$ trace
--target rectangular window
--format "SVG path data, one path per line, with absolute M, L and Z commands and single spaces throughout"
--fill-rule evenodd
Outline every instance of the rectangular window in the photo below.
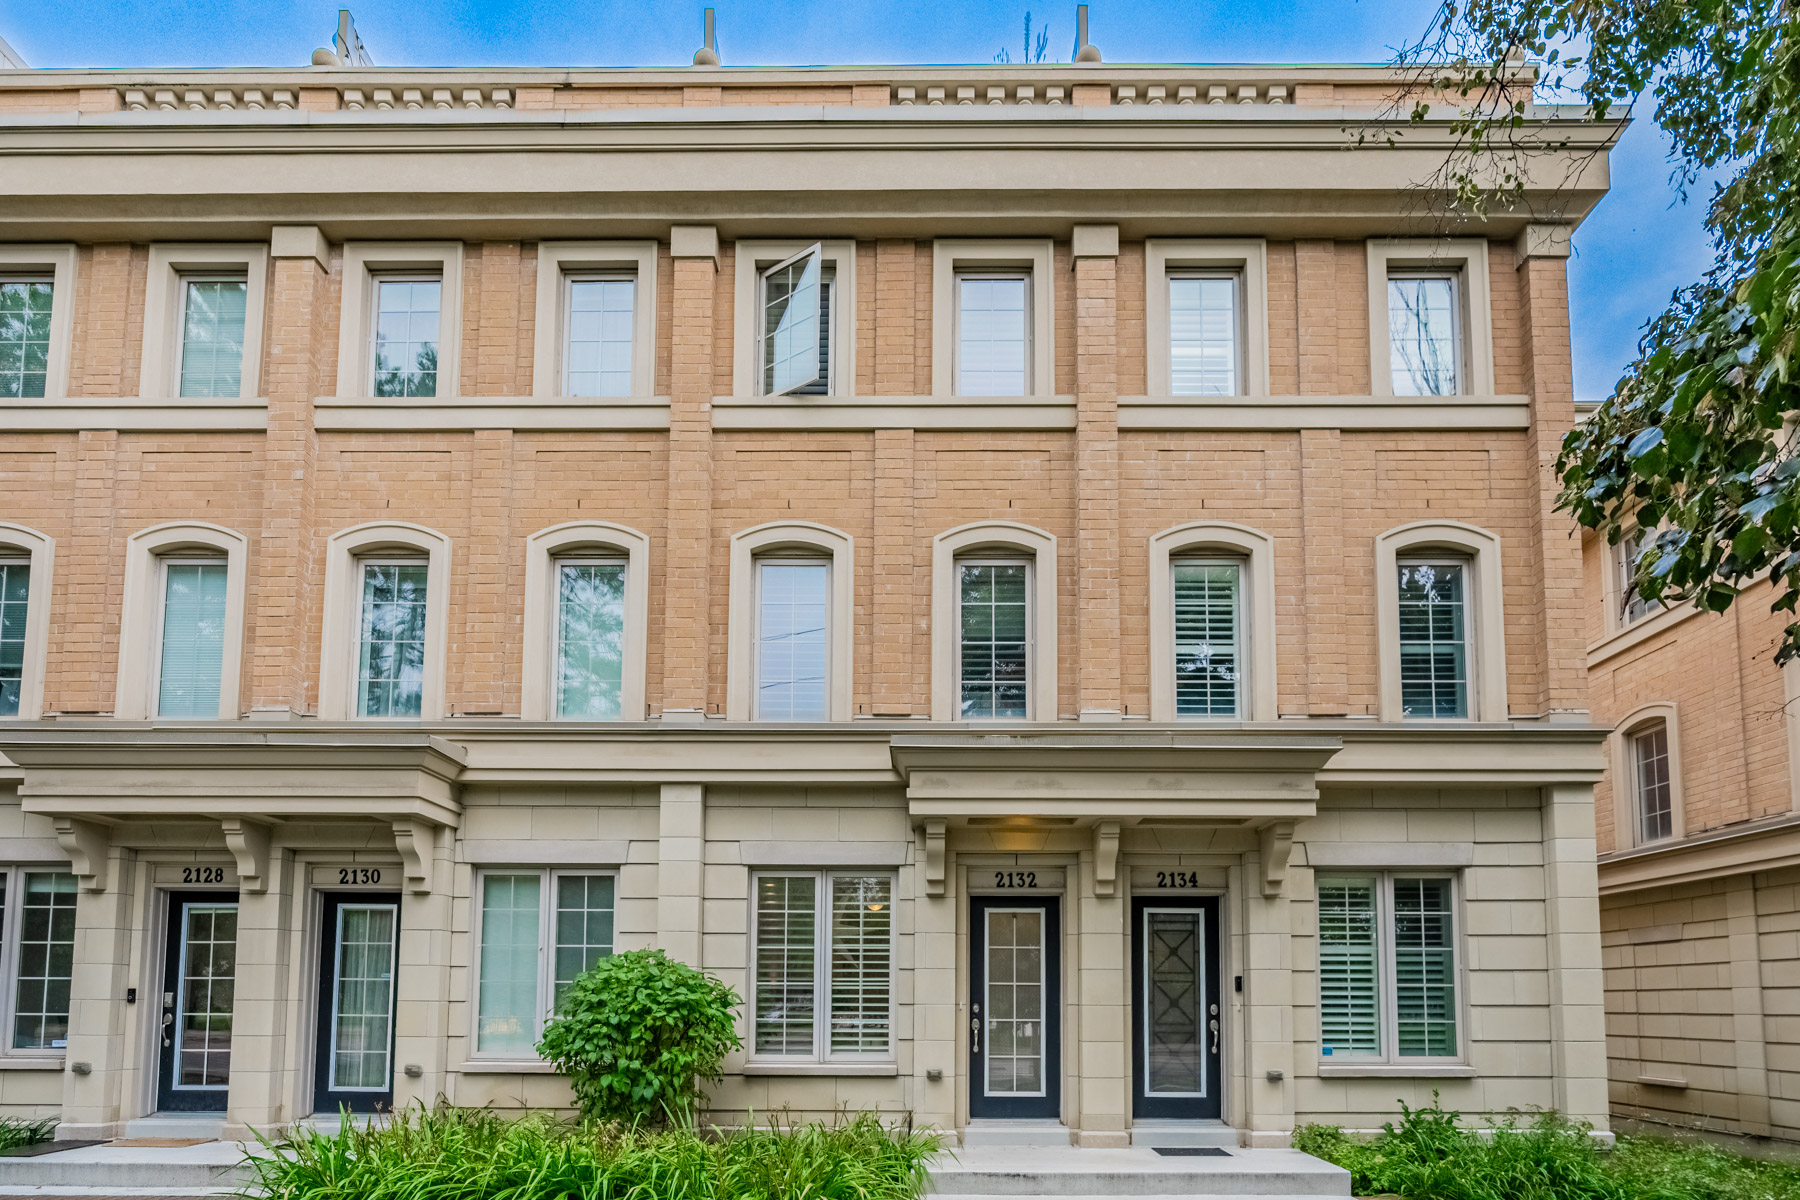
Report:
M 1403 716 L 1413 718 L 1461 718 L 1469 716 L 1469 646 L 1464 563 L 1440 562 L 1406 562 L 1399 564 L 1399 632 Z
M 76 880 L 69 872 L 16 872 L 11 879 L 0 879 L 0 899 L 10 900 L 10 905 L 0 904 L 5 929 L 16 965 L 16 985 L 11 1046 L 18 1051 L 64 1049 L 68 1034 L 71 980 L 76 930 Z M 15 882 L 22 875 L 23 887 Z
M 1169 276 L 1170 386 L 1173 395 L 1240 395 L 1239 277 L 1234 273 L 1217 274 L 1182 273 Z
M 480 925 L 477 980 L 476 1054 L 508 1059 L 532 1059 L 545 1022 L 577 976 L 614 950 L 615 877 L 609 873 L 525 869 L 486 871 L 479 876 Z
M 0 278 L 0 398 L 41 398 L 45 396 L 48 372 L 53 293 L 53 281 L 48 277 Z
M 1026 396 L 1031 387 L 1030 275 L 1025 272 L 956 274 L 956 391 L 959 396 Z
M 21 708 L 26 644 L 26 626 L 30 589 L 30 568 L 28 560 L 0 560 L 0 717 L 17 716 Z
M 384 277 L 374 280 L 375 301 L 372 394 L 377 397 L 432 397 L 438 395 L 439 328 L 443 285 L 441 277 Z
M 157 714 L 163 717 L 209 719 L 218 718 L 223 661 L 228 566 L 224 560 L 165 560 L 162 564 L 164 579 L 161 636 L 159 648 Z
M 1181 717 L 1235 717 L 1239 715 L 1244 657 L 1241 644 L 1241 563 L 1179 559 L 1171 564 L 1174 591 L 1176 712 Z
M 1388 281 L 1388 311 L 1391 383 L 1394 395 L 1454 395 L 1460 393 L 1462 341 L 1458 308 L 1458 278 L 1451 274 L 1411 274 L 1390 274 Z
M 1622 538 L 1616 549 L 1619 595 L 1622 599 L 1622 622 L 1628 625 L 1643 617 L 1661 610 L 1661 605 L 1640 595 L 1635 580 L 1638 561 L 1644 551 L 1655 539 L 1654 531 L 1634 530 Z
M 958 628 L 959 714 L 963 720 L 1029 719 L 1028 707 L 1031 639 L 1029 616 L 1029 562 L 983 562 L 958 562 L 959 598 Z
M 830 564 L 824 560 L 800 561 L 762 560 L 756 564 L 757 583 L 756 680 L 755 716 L 760 720 L 819 721 L 828 719 L 828 672 L 829 646 L 827 616 L 830 593 Z
M 823 395 L 830 392 L 831 342 L 831 307 L 834 279 L 833 265 L 824 262 L 822 245 L 816 245 L 761 272 L 761 328 L 758 347 L 758 372 L 763 394 L 772 396 L 792 394 Z
M 1638 822 L 1638 840 L 1641 844 L 1665 839 L 1673 836 L 1673 810 L 1668 732 L 1665 724 L 1659 723 L 1632 736 L 1630 740 L 1637 798 Z
M 624 650 L 626 563 L 615 560 L 557 560 L 558 589 L 556 627 L 556 715 L 561 718 L 613 721 L 621 716 Z
M 191 276 L 182 278 L 179 397 L 236 397 L 241 395 L 244 339 L 248 289 L 247 279 L 241 276 Z
M 1318 900 L 1321 1051 L 1324 1057 L 1373 1060 L 1452 1059 L 1459 1057 L 1459 964 L 1456 950 L 1454 880 L 1445 876 L 1424 877 L 1382 873 L 1360 876 L 1318 876 L 1316 888 Z
M 565 346 L 565 394 L 572 397 L 624 397 L 631 396 L 636 278 L 623 275 L 571 276 L 567 282 L 567 326 Z
M 362 562 L 362 588 L 356 713 L 364 717 L 419 717 L 422 709 L 429 566 L 417 561 Z
M 753 880 L 753 1057 L 815 1060 L 892 1058 L 893 934 L 893 877 L 886 874 L 843 871 L 763 874 Z

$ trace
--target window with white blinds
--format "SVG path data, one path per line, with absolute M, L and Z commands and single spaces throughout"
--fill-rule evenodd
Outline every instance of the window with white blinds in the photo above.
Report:
M 0 716 L 17 716 L 21 708 L 26 646 L 26 628 L 30 591 L 30 565 L 28 560 L 0 558 Z
M 792 721 L 822 721 L 829 716 L 829 640 L 830 560 L 764 560 L 756 563 L 755 716 L 761 720 Z
M 613 951 L 616 878 L 611 872 L 565 871 L 526 868 L 483 871 L 479 877 L 479 917 L 475 1031 L 477 1056 L 513 1060 L 532 1059 L 545 1022 L 577 976 Z
M 1244 656 L 1242 641 L 1242 563 L 1234 561 L 1178 559 L 1171 564 L 1173 591 L 1176 713 L 1181 717 L 1233 718 L 1240 715 Z
M 1461 1055 L 1458 951 L 1455 924 L 1455 880 L 1448 876 L 1423 876 L 1384 872 L 1352 876 L 1321 875 L 1317 878 L 1321 1056 L 1384 1061 L 1457 1058 Z
M 211 719 L 218 718 L 223 664 L 228 565 L 224 559 L 198 560 L 164 560 L 161 635 L 158 654 L 157 713 L 161 717 Z
M 249 284 L 244 276 L 222 276 L 214 277 L 183 277 L 182 321 L 178 395 L 182 397 L 236 397 L 241 394 L 245 327 Z
M 892 1058 L 893 952 L 893 878 L 890 874 L 845 871 L 763 873 L 753 882 L 753 1055 L 758 1058 L 800 1060 L 885 1059 Z

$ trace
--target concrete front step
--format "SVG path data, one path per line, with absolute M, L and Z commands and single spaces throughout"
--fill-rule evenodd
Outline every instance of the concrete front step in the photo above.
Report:
M 1185 1121 L 1149 1119 L 1135 1121 L 1130 1129 L 1131 1145 L 1139 1147 L 1192 1148 L 1206 1147 L 1235 1148 L 1239 1145 L 1238 1130 L 1217 1121 Z
M 965 1146 L 961 1151 L 940 1155 L 930 1166 L 929 1194 L 944 1197 L 1054 1197 L 1064 1200 L 1080 1197 L 1121 1197 L 1204 1196 L 1214 1200 L 1230 1197 L 1339 1198 L 1351 1196 L 1349 1172 L 1292 1149 L 1238 1149 L 1219 1156 L 1163 1156 L 1148 1148 L 1108 1149 L 1013 1146 Z
M 86 1146 L 29 1157 L 0 1157 L 0 1198 L 18 1195 L 57 1196 L 44 1189 L 61 1189 L 64 1195 L 102 1195 L 112 1189 L 128 1189 L 130 1194 L 184 1196 L 229 1191 L 247 1185 L 252 1175 L 243 1163 L 247 1144 L 236 1142 L 210 1142 L 187 1146 L 159 1147 L 106 1145 Z

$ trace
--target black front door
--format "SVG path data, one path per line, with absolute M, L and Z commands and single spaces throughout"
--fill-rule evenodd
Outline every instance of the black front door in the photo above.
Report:
M 397 893 L 327 893 L 322 896 L 314 1112 L 330 1114 L 346 1108 L 355 1113 L 391 1109 L 394 1047 L 394 1009 L 400 897 Z
M 238 899 L 236 892 L 170 892 L 160 1024 L 160 1067 L 158 1079 L 158 1110 L 162 1112 L 224 1112 L 227 1108 L 233 1025 Z
M 1184 897 L 1180 899 L 1141 897 L 1133 900 L 1133 953 L 1132 957 L 1134 1098 L 1133 1115 L 1140 1118 L 1217 1119 L 1221 1114 L 1222 997 L 1219 990 L 1218 897 Z
M 977 1118 L 1060 1118 L 1060 955 L 1058 898 L 971 897 L 970 964 L 970 1116 Z

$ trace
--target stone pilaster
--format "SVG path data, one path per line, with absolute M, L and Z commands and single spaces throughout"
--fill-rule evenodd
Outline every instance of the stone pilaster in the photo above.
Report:
M 1593 785 L 1589 784 L 1558 784 L 1544 789 L 1544 865 L 1554 1107 L 1570 1118 L 1592 1122 L 1598 1130 L 1608 1128 L 1607 1047 L 1605 1037 L 1604 990 L 1595 845 Z
M 450 1035 L 450 974 L 453 919 L 453 877 L 456 870 L 452 829 L 437 829 L 433 844 L 429 891 L 409 887 L 402 894 L 395 998 L 394 1105 L 397 1110 L 415 1102 L 429 1105 L 448 1090 L 448 1050 Z
M 277 843 L 269 847 L 264 891 L 240 890 L 227 1136 L 244 1136 L 253 1131 L 269 1131 L 306 1114 L 293 1108 L 297 1087 L 294 1066 L 307 1055 L 290 1044 L 289 1033 L 300 1006 L 291 991 L 293 930 L 299 925 L 306 880 L 291 851 Z
M 659 860 L 656 946 L 671 957 L 697 967 L 703 965 L 702 937 L 705 801 L 703 784 L 663 784 L 659 814 Z
M 140 1047 L 141 1035 L 160 1036 L 153 1020 L 161 1011 L 157 995 L 141 996 L 138 1005 L 126 1006 L 120 1000 L 133 982 L 131 974 L 134 920 L 149 902 L 137 894 L 148 887 L 133 850 L 110 846 L 105 852 L 106 867 L 99 890 L 80 890 L 76 904 L 76 930 L 70 991 L 70 1011 L 61 1120 L 56 1133 L 60 1140 L 117 1137 L 124 1121 L 142 1114 L 135 1110 L 133 1082 L 155 1054 L 154 1046 Z M 141 1023 L 146 1012 L 152 1019 L 148 1025 Z M 160 987 L 161 970 L 154 974 Z

